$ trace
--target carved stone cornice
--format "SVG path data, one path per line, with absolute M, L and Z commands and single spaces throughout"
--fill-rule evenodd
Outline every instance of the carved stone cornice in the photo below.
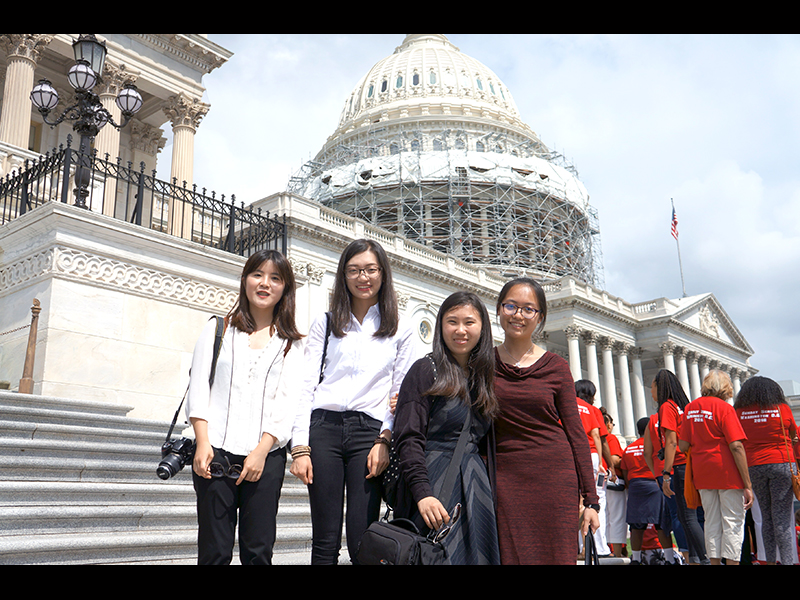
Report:
M 588 345 L 597 345 L 601 340 L 602 336 L 598 333 L 594 331 L 587 330 L 583 330 L 581 334 L 584 340 L 584 343 Z
M 163 135 L 163 130 L 140 121 L 134 118 L 129 124 L 130 140 L 130 147 L 150 155 L 154 156 L 163 149 L 166 143 L 166 139 Z
M 100 96 L 109 95 L 116 97 L 127 83 L 135 83 L 140 75 L 129 71 L 125 65 L 116 65 L 107 60 L 104 66 L 102 77 L 93 91 Z
M 209 110 L 210 105 L 189 97 L 182 93 L 170 97 L 167 101 L 167 105 L 162 109 L 172 123 L 174 128 L 181 127 L 187 127 L 196 130 L 202 120 Z
M 42 51 L 53 39 L 53 34 L 0 34 L 0 46 L 6 53 L 7 57 L 13 57 L 24 58 L 29 60 L 36 64 L 41 56 Z
M 14 287 L 31 280 L 52 276 L 87 283 L 100 287 L 168 302 L 217 311 L 228 311 L 238 297 L 238 290 L 228 289 L 187 278 L 60 246 L 54 246 L 11 264 L 0 270 L 0 295 Z

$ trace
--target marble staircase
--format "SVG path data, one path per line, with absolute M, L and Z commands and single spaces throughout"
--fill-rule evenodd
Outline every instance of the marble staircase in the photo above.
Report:
M 161 481 L 155 471 L 169 423 L 127 418 L 130 407 L 0 391 L 0 565 L 141 564 L 194 564 L 196 560 L 196 531 L 195 498 L 188 466 L 171 480 Z M 275 547 L 274 564 L 309 564 L 311 528 L 306 487 L 287 472 L 278 515 L 278 537 Z

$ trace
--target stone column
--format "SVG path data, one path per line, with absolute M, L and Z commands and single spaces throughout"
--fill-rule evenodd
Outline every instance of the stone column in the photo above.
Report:
M 122 68 L 118 68 L 106 61 L 101 83 L 97 85 L 94 91 L 98 96 L 104 108 L 110 112 L 115 123 L 121 124 L 122 118 L 121 112 L 116 103 L 117 96 L 126 82 L 133 82 L 133 77 Z M 99 159 L 115 163 L 120 155 L 120 131 L 110 124 L 106 124 L 97 134 L 94 144 Z M 112 177 L 107 180 L 104 187 L 103 202 L 103 215 L 115 216 L 117 180 Z M 124 216 L 124 211 L 119 216 Z
M 734 396 L 729 401 L 732 405 L 735 398 L 738 394 L 741 388 L 741 376 L 742 370 L 735 368 L 731 368 L 731 376 L 733 387 L 734 392 Z
M 676 369 L 676 374 L 688 398 L 691 394 L 689 378 L 686 359 L 687 355 L 687 350 L 681 346 L 675 349 Z M 694 399 L 690 397 L 689 400 Z
M 661 350 L 664 362 L 664 368 L 674 373 L 675 373 L 675 364 L 674 360 L 673 353 L 675 349 L 675 345 L 670 342 L 664 342 L 658 345 Z
M 163 110 L 171 121 L 173 128 L 173 149 L 171 169 L 171 181 L 179 187 L 185 186 L 190 189 L 193 183 L 193 159 L 194 135 L 202 119 L 208 112 L 210 105 L 188 97 L 182 93 L 169 98 L 169 104 Z M 187 239 L 191 238 L 192 221 L 193 215 L 184 202 L 176 201 L 173 197 L 170 215 L 170 233 Z
M 617 358 L 617 368 L 619 375 L 620 389 L 621 393 L 620 404 L 620 409 L 622 420 L 622 434 L 627 437 L 633 436 L 637 438 L 637 433 L 635 424 L 630 382 L 630 375 L 628 359 L 628 354 L 631 349 L 631 345 L 621 342 L 616 344 Z
M 597 357 L 597 344 L 600 338 L 599 334 L 591 331 L 585 331 L 582 333 L 586 349 L 588 379 L 594 383 L 596 387 L 596 394 L 595 398 L 599 406 L 603 405 L 602 399 L 603 395 L 601 391 L 599 371 Z
M 689 359 L 689 371 L 691 395 L 690 400 L 700 397 L 701 393 L 701 384 L 700 373 L 698 365 L 699 357 L 696 352 L 691 352 L 688 357 Z
M 702 386 L 702 382 L 708 374 L 710 370 L 709 363 L 710 365 L 710 360 L 704 356 L 698 356 L 698 364 L 700 372 L 700 380 Z
M 619 414 L 614 373 L 613 356 L 613 350 L 614 340 L 607 337 L 603 337 L 601 343 L 603 378 L 604 387 L 603 392 L 604 402 L 603 404 L 615 422 L 619 422 Z
M 567 338 L 570 370 L 575 381 L 582 379 L 582 374 L 580 358 L 580 328 L 570 325 L 564 329 Z
M 7 63 L 2 109 L 0 116 L 0 141 L 27 150 L 29 139 L 31 120 L 31 111 L 35 110 L 30 99 L 30 94 L 34 86 L 34 71 L 43 50 L 52 40 L 52 36 L 44 34 L 0 34 L 0 45 L 5 50 Z
M 632 365 L 631 382 L 635 418 L 635 422 L 642 418 L 648 416 L 647 403 L 648 391 L 645 385 L 642 368 L 642 357 L 644 350 L 638 347 L 631 349 L 630 353 Z
M 532 336 L 532 340 L 536 345 L 540 346 L 543 350 L 547 351 L 548 348 L 547 345 L 549 339 L 549 335 L 546 331 L 541 331 L 541 332 Z

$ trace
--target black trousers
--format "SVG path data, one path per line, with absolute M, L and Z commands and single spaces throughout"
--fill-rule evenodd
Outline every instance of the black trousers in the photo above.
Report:
M 286 447 L 268 453 L 261 478 L 256 482 L 244 481 L 237 486 L 236 480 L 228 477 L 205 479 L 193 472 L 193 482 L 197 497 L 198 533 L 198 564 L 231 564 L 238 520 L 240 560 L 242 564 L 271 564 L 277 528 L 276 523 L 277 513 L 286 464 Z M 219 454 L 226 455 L 231 464 L 242 464 L 246 457 L 219 450 Z
M 345 492 L 347 501 L 346 522 L 346 540 L 351 562 L 356 563 L 355 558 L 361 538 L 369 525 L 379 518 L 381 503 L 381 477 L 367 479 L 367 457 L 380 430 L 381 422 L 363 413 L 355 411 L 336 412 L 317 409 L 312 412 L 309 434 L 309 443 L 312 449 L 313 483 L 308 486 L 313 530 L 311 564 L 337 564 L 341 546 Z

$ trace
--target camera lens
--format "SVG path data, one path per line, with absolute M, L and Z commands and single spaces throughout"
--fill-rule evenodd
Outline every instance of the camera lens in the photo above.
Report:
M 157 467 L 157 476 L 163 480 L 167 480 L 175 473 L 171 473 L 170 469 L 162 464 Z

